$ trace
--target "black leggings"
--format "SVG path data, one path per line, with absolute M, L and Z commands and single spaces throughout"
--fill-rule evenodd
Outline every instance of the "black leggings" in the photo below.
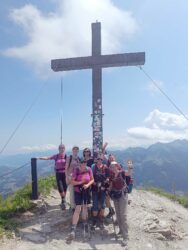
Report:
M 60 173 L 56 172 L 56 179 L 58 190 L 60 193 L 66 192 L 67 188 L 66 179 L 65 173 Z

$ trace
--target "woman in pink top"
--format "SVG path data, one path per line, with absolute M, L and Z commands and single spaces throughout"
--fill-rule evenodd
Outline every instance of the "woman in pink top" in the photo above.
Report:
M 54 160 L 55 162 L 56 182 L 57 181 L 58 190 L 60 194 L 62 200 L 60 205 L 63 211 L 64 210 L 66 209 L 65 204 L 65 197 L 67 188 L 65 172 L 66 159 L 65 148 L 64 144 L 60 144 L 62 145 L 59 145 L 59 153 L 49 157 L 40 157 L 36 159 L 43 160 Z
M 84 223 L 84 224 L 88 224 L 86 222 L 88 215 L 87 206 L 90 202 L 90 191 L 89 189 L 91 185 L 92 185 L 94 181 L 92 172 L 91 168 L 87 166 L 87 162 L 84 158 L 80 160 L 80 165 L 78 168 L 74 169 L 72 177 L 72 183 L 74 186 L 75 203 L 76 205 L 75 211 L 73 215 L 71 232 L 69 236 L 69 238 L 73 239 L 75 238 L 75 234 L 76 228 L 81 210 L 82 208 L 82 215 Z

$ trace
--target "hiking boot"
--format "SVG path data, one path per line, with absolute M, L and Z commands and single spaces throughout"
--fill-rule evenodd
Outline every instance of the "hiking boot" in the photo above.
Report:
M 102 231 L 104 228 L 104 219 L 103 218 L 99 220 L 99 227 Z
M 69 239 L 74 240 L 75 238 L 75 230 L 71 230 L 70 234 L 69 235 Z
M 111 218 L 115 213 L 115 212 L 113 208 L 109 208 L 109 212 L 107 216 L 105 217 L 107 218 Z
M 63 200 L 60 205 L 60 206 L 62 210 L 66 210 L 65 202 Z
M 127 239 L 128 238 L 124 238 L 121 243 L 122 246 L 127 247 L 128 246 Z
M 128 200 L 128 205 L 130 205 L 132 201 L 133 200 Z
M 92 222 L 91 229 L 94 230 L 97 224 L 97 218 L 93 217 L 92 220 Z

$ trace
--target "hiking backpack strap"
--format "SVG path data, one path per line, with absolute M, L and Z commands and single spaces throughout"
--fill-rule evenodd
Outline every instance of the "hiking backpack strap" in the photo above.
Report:
M 70 155 L 68 167 L 69 168 L 71 164 L 73 156 L 71 155 Z

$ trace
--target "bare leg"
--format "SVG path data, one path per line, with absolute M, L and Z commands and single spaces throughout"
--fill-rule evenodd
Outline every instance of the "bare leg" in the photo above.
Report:
M 81 210 L 81 205 L 77 205 L 74 212 L 72 220 L 72 224 L 71 231 L 70 235 L 69 235 L 67 240 L 71 240 L 75 239 L 76 229 L 76 228 L 79 218 Z
M 75 225 L 76 226 L 78 222 L 81 210 L 81 205 L 77 205 L 74 212 L 72 220 L 72 225 Z

